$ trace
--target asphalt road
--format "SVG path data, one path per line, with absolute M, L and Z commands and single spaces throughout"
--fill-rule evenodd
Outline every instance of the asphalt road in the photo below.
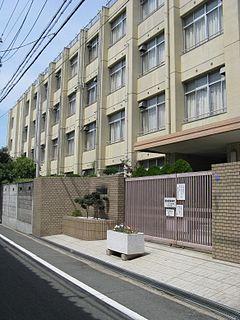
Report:
M 0 320 L 67 320 L 84 319 L 112 320 L 127 319 L 125 317 L 74 286 L 61 279 L 52 272 L 46 269 L 5 242 L 0 239 Z M 85 262 L 65 254 L 59 250 L 55 250 L 22 235 L 16 234 L 9 230 L 5 230 L 0 226 L 0 233 L 10 236 L 16 240 L 39 256 L 43 257 L 57 267 L 121 304 L 138 313 L 150 320 L 208 320 L 217 318 L 201 310 L 154 291 L 111 273 L 97 268 Z

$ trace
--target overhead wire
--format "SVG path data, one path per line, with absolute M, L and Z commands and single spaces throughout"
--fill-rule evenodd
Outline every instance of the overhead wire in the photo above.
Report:
M 31 2 L 27 12 L 25 15 L 23 20 L 18 30 L 12 40 L 7 48 L 8 49 L 10 49 L 15 43 L 17 39 L 20 34 L 23 27 L 26 21 L 31 10 L 33 4 L 35 0 L 31 0 Z M 3 59 L 7 53 L 5 52 L 1 58 Z
M 46 33 L 48 33 L 51 31 L 53 22 L 55 26 L 55 24 L 59 19 L 59 18 L 64 12 L 70 4 L 72 1 L 73 0 L 69 0 L 67 4 L 66 3 L 67 1 L 68 0 L 64 0 L 60 7 L 59 7 L 57 11 L 51 19 L 50 21 L 36 41 L 35 43 L 26 55 L 25 57 L 17 69 L 3 89 L 1 89 L 1 95 L 6 90 L 9 85 L 10 87 L 11 82 L 13 82 L 18 75 L 18 73 L 22 71 L 26 64 L 35 52 L 36 50 L 42 42 L 42 39 Z M 36 45 L 40 42 L 40 44 L 35 49 Z M 64 8 L 63 8 L 65 4 L 66 4 L 66 7 Z M 50 30 L 47 29 L 51 28 L 50 29 Z M 57 16 L 60 15 L 59 17 Z M 27 57 L 30 56 L 29 58 Z
M 5 0 L 2 0 L 0 7 L 0 11 L 2 8 Z
M 6 30 L 12 18 L 13 14 L 14 14 L 20 0 L 17 0 L 16 4 L 7 22 L 5 26 L 1 35 L 1 39 L 3 37 L 4 33 Z
M 24 43 L 27 39 L 31 33 L 40 17 L 48 1 L 49 0 L 45 0 L 45 1 L 42 6 L 32 26 L 25 37 L 16 49 L 16 51 L 5 60 L 1 62 L 5 62 L 4 63 L 8 61 L 17 53 L 20 48 L 24 46 Z M 35 41 L 31 43 L 37 42 Z

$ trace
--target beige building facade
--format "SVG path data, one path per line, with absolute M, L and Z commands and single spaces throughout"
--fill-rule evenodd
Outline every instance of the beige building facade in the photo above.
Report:
M 117 166 L 121 167 L 124 162 L 134 167 L 139 162 L 146 167 L 163 164 L 165 156 L 170 162 L 180 158 L 188 160 L 195 170 L 209 169 L 211 164 L 223 162 L 240 160 L 240 4 L 238 0 L 111 0 L 99 13 L 78 35 L 49 66 L 23 95 L 9 113 L 9 123 L 8 146 L 12 157 L 23 155 L 34 158 L 43 176 L 64 173 L 89 174 L 94 172 L 100 174 L 106 167 Z

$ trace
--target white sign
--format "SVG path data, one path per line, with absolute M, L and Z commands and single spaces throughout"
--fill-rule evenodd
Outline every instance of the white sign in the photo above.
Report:
M 164 200 L 164 207 L 167 208 L 175 208 L 176 206 L 176 198 L 169 198 L 165 197 Z
M 177 200 L 185 200 L 185 184 L 177 184 Z
M 170 217 L 174 217 L 175 213 L 175 210 L 173 209 L 168 209 L 167 207 L 166 212 L 166 216 Z
M 178 217 L 182 218 L 183 216 L 183 205 L 177 205 L 176 208 L 176 217 Z

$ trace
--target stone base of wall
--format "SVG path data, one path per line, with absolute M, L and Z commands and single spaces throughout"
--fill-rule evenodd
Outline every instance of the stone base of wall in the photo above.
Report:
M 107 238 L 107 230 L 112 229 L 113 229 L 116 223 L 112 220 L 101 220 L 82 218 L 78 218 L 74 217 L 64 216 L 63 219 L 63 234 L 76 238 L 83 240 L 103 240 Z

